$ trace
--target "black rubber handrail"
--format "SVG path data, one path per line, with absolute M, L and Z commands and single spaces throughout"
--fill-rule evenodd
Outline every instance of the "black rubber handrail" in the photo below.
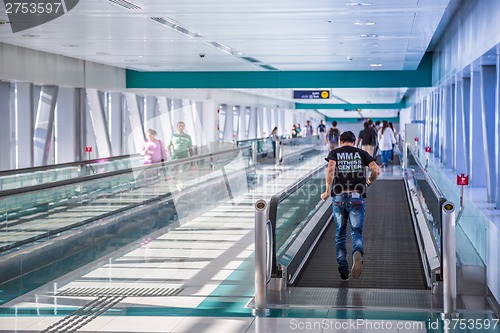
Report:
M 131 155 L 125 155 L 110 157 L 102 158 L 98 158 L 90 160 L 85 160 L 73 162 L 34 167 L 15 169 L 0 171 L 0 177 L 8 176 L 10 175 L 30 173 L 55 169 L 86 166 L 90 164 L 93 165 L 97 165 L 100 163 L 107 162 L 135 157 L 139 157 L 141 154 L 133 154 Z
M 200 160 L 246 149 L 250 147 L 239 147 L 212 153 L 190 157 L 178 160 L 175 160 L 148 165 L 139 166 L 135 167 L 98 174 L 94 174 L 86 176 L 41 184 L 19 188 L 0 191 L 0 198 L 3 197 L 27 193 L 37 191 L 50 189 L 59 187 L 69 185 L 110 177 L 126 174 L 135 171 L 141 171 L 147 169 L 164 166 L 173 166 L 187 162 Z

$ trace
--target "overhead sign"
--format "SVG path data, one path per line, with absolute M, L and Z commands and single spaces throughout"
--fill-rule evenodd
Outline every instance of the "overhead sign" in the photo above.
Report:
M 328 90 L 294 90 L 293 93 L 293 98 L 296 99 L 328 99 L 330 98 L 330 94 Z

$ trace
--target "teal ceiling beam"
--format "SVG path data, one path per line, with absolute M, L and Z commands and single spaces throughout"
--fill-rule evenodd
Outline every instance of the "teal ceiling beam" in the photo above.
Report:
M 169 88 L 212 88 L 216 89 L 231 88 L 249 89 L 254 88 L 311 88 L 371 88 L 428 87 L 432 86 L 431 78 L 427 80 L 427 76 L 418 71 L 283 71 L 261 72 L 142 72 L 127 70 L 126 74 L 127 88 L 148 88 L 152 89 Z
M 227 88 L 344 88 L 369 88 L 432 87 L 432 54 L 428 53 L 424 57 L 416 71 L 384 71 L 380 70 L 366 71 L 258 71 L 252 72 L 248 71 L 224 72 L 143 72 L 131 70 L 126 70 L 126 82 L 127 88 L 212 88 L 216 89 Z
M 304 103 L 295 103 L 295 109 L 314 109 L 316 110 L 321 109 L 325 110 L 330 109 L 343 109 L 347 110 L 368 109 L 402 109 L 406 108 L 406 104 L 404 99 L 399 103 L 375 104 L 326 104 Z

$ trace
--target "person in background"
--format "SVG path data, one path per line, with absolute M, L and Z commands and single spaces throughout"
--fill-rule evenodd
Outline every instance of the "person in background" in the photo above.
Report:
M 347 259 L 346 240 L 347 222 L 351 232 L 353 262 L 350 275 L 354 278 L 359 278 L 362 272 L 362 258 L 364 254 L 363 234 L 363 226 L 365 214 L 365 208 L 366 188 L 372 184 L 378 177 L 380 170 L 373 157 L 365 151 L 355 147 L 356 137 L 351 131 L 346 131 L 340 135 L 340 147 L 331 151 L 326 159 L 329 163 L 326 175 L 326 190 L 321 195 L 321 199 L 325 200 L 331 195 L 333 215 L 336 226 L 336 233 L 335 238 L 338 269 L 342 280 L 349 280 L 349 267 Z M 366 176 L 366 166 L 372 170 L 368 180 Z
M 184 132 L 185 127 L 185 123 L 180 120 L 177 124 L 177 133 L 173 134 L 171 138 L 170 142 L 167 147 L 168 152 L 172 157 L 173 160 L 181 159 L 182 158 L 186 158 L 193 155 L 192 145 L 192 141 L 190 136 Z
M 293 124 L 292 127 L 291 134 L 291 138 L 297 138 L 298 134 L 297 132 L 297 128 L 295 124 Z
M 148 129 L 147 134 L 146 132 L 147 141 L 145 141 L 142 148 L 141 153 L 144 157 L 144 165 L 150 165 L 166 161 L 167 153 L 164 145 L 162 141 L 156 138 L 157 132 L 152 129 Z M 144 180 L 149 181 L 159 175 L 158 168 L 148 168 L 144 170 Z
M 331 151 L 339 147 L 339 141 L 341 133 L 341 132 L 337 127 L 337 121 L 332 121 L 332 126 L 329 130 L 325 138 L 326 142 L 329 146 L 329 150 Z
M 393 148 L 393 146 L 396 142 L 394 134 L 387 121 L 384 120 L 382 127 L 378 134 L 378 139 L 379 143 L 378 144 L 381 152 L 382 168 L 388 167 L 390 158 L 390 153 Z
M 356 141 L 356 145 L 358 148 L 361 142 L 361 148 L 366 151 L 372 156 L 374 156 L 374 150 L 376 145 L 377 139 L 377 133 L 370 125 L 368 121 L 363 124 L 364 128 L 364 129 L 359 132 L 357 143 Z
M 144 164 L 147 165 L 162 162 L 166 160 L 167 154 L 164 145 L 162 141 L 156 138 L 157 132 L 152 129 L 148 129 L 146 134 L 147 140 L 143 145 L 141 153 L 144 157 Z
M 323 120 L 321 120 L 320 123 L 317 128 L 317 133 L 319 134 L 320 138 L 321 138 L 325 137 L 326 127 L 323 122 Z
M 270 135 L 268 136 L 271 138 L 272 142 L 273 153 L 273 157 L 276 158 L 276 142 L 279 141 L 278 128 L 279 127 L 274 127 Z
M 301 132 L 302 130 L 299 122 L 296 127 L 297 137 L 301 137 L 303 134 Z
M 313 134 L 313 128 L 309 120 L 306 121 L 305 132 L 305 137 L 311 137 Z

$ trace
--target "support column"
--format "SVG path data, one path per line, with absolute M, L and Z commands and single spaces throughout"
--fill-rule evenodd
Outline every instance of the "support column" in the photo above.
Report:
M 481 96 L 482 132 L 483 138 L 484 161 L 486 169 L 487 197 L 487 201 L 491 203 L 495 201 L 495 190 L 496 186 L 495 167 L 495 125 L 494 121 L 495 117 L 496 71 L 495 66 L 487 66 L 483 65 L 480 67 L 481 75 L 481 82 L 480 86 Z
M 253 139 L 258 138 L 258 108 L 256 107 L 251 107 L 248 128 L 248 138 L 246 139 Z
M 193 124 L 195 133 L 197 133 L 198 141 L 198 146 L 206 146 L 214 140 L 207 141 L 207 134 L 204 122 L 204 103 L 199 101 L 193 101 Z M 209 113 L 211 113 L 213 119 L 214 115 L 213 109 L 209 109 L 207 112 L 207 118 L 210 117 Z M 212 126 L 212 132 L 214 127 Z
M 98 91 L 94 89 L 87 88 L 87 98 L 89 105 L 89 110 L 91 117 L 93 127 L 96 140 L 97 150 L 98 155 L 94 157 L 108 157 L 112 156 L 111 145 L 110 141 L 108 128 L 103 106 L 102 100 Z
M 447 167 L 451 168 L 452 153 L 451 148 L 451 136 L 452 132 L 451 119 L 452 114 L 451 109 L 451 98 L 452 100 L 451 91 L 451 86 L 449 85 L 444 86 L 442 91 L 443 93 L 441 114 L 442 118 L 441 133 L 442 142 L 441 149 L 441 156 L 440 160 L 443 165 Z
M 11 122 L 11 108 L 10 89 L 11 84 L 8 82 L 0 82 L 0 150 L 0 170 L 8 170 L 12 168 L 11 161 L 12 152 L 11 137 L 12 133 Z
M 454 170 L 458 173 L 465 173 L 465 166 L 466 162 L 464 154 L 464 146 L 466 145 L 465 138 L 463 131 L 463 99 L 462 94 L 463 88 L 462 79 L 459 75 L 455 79 L 455 98 L 453 118 L 455 118 L 453 132 L 454 130 L 453 150 L 454 154 L 453 159 Z
M 138 99 L 134 93 L 126 93 L 127 107 L 128 112 L 131 126 L 131 133 L 127 139 L 128 150 L 130 154 L 136 153 L 140 152 L 145 141 L 145 133 L 138 104 Z
M 191 136 L 193 146 L 199 146 L 199 141 L 200 133 L 197 133 L 194 124 L 194 113 L 196 112 L 195 105 L 195 101 L 187 99 L 182 99 L 183 107 L 183 117 L 185 125 L 185 133 Z
M 495 125 L 496 133 L 500 133 L 500 48 L 497 47 L 496 64 L 496 77 L 495 92 L 496 96 L 495 111 Z M 497 181 L 500 181 L 500 135 L 497 134 L 495 137 L 495 173 Z M 495 205 L 496 209 L 500 209 L 500 186 L 497 182 L 495 189 Z
M 243 140 L 246 138 L 247 118 L 247 108 L 243 106 L 241 107 L 240 108 L 240 112 L 238 128 L 239 128 L 237 140 Z
M 481 98 L 480 85 L 480 73 L 477 69 L 471 70 L 470 113 L 470 128 L 469 132 L 470 142 L 469 150 L 470 154 L 469 162 L 470 180 L 470 185 L 474 187 L 486 187 L 487 183 L 486 178 L 486 173 L 484 161 L 485 160 L 483 147 L 484 145 L 482 133 L 483 130 L 482 125 Z
M 145 130 L 152 129 L 154 129 L 159 135 L 160 131 L 160 123 L 158 115 L 157 104 L 158 106 L 157 98 L 154 96 L 146 96 L 145 99 L 145 108 L 144 112 L 145 124 Z
M 35 125 L 34 138 L 34 166 L 42 166 L 47 165 L 53 139 L 54 112 L 57 98 L 58 87 L 54 86 L 43 86 L 40 94 Z
M 17 95 L 16 126 L 15 130 L 16 136 L 16 162 L 17 160 L 16 168 L 25 168 L 33 166 L 33 154 L 34 118 L 33 95 L 33 87 L 32 83 L 18 82 L 16 84 Z
M 73 162 L 78 160 L 79 153 L 78 149 L 83 149 L 77 146 L 76 141 L 77 132 L 76 127 L 77 123 L 76 118 L 77 114 L 75 110 L 76 109 L 75 96 L 75 88 L 59 87 L 55 116 L 55 161 L 57 164 L 62 163 Z
M 123 142 L 123 111 L 122 94 L 118 92 L 109 92 L 109 118 L 108 122 L 109 128 L 109 134 L 111 146 L 114 155 L 123 155 L 125 154 Z
M 175 131 L 173 127 L 170 107 L 170 100 L 165 97 L 158 97 L 158 102 L 160 117 L 160 132 L 158 130 L 159 138 L 165 141 L 166 146 L 168 145 L 172 136 Z
M 184 118 L 183 110 L 182 109 L 183 105 L 182 103 L 182 99 L 177 99 L 177 98 L 172 100 L 172 117 L 173 131 L 176 132 L 176 126 L 179 121 L 185 121 Z
M 225 116 L 226 114 L 224 128 L 223 142 L 232 142 L 233 126 L 233 120 L 234 116 L 233 107 L 232 105 L 226 105 Z
M 470 158 L 470 86 L 470 78 L 462 77 L 462 91 L 461 95 L 462 113 L 462 133 L 464 140 L 463 150 L 464 158 L 464 168 L 466 174 L 470 174 L 469 162 Z
M 441 89 L 436 89 L 434 93 L 434 119 L 433 123 L 434 131 L 434 142 L 433 151 L 435 157 L 440 157 L 441 132 L 442 127 L 441 123 L 441 96 L 442 92 Z

